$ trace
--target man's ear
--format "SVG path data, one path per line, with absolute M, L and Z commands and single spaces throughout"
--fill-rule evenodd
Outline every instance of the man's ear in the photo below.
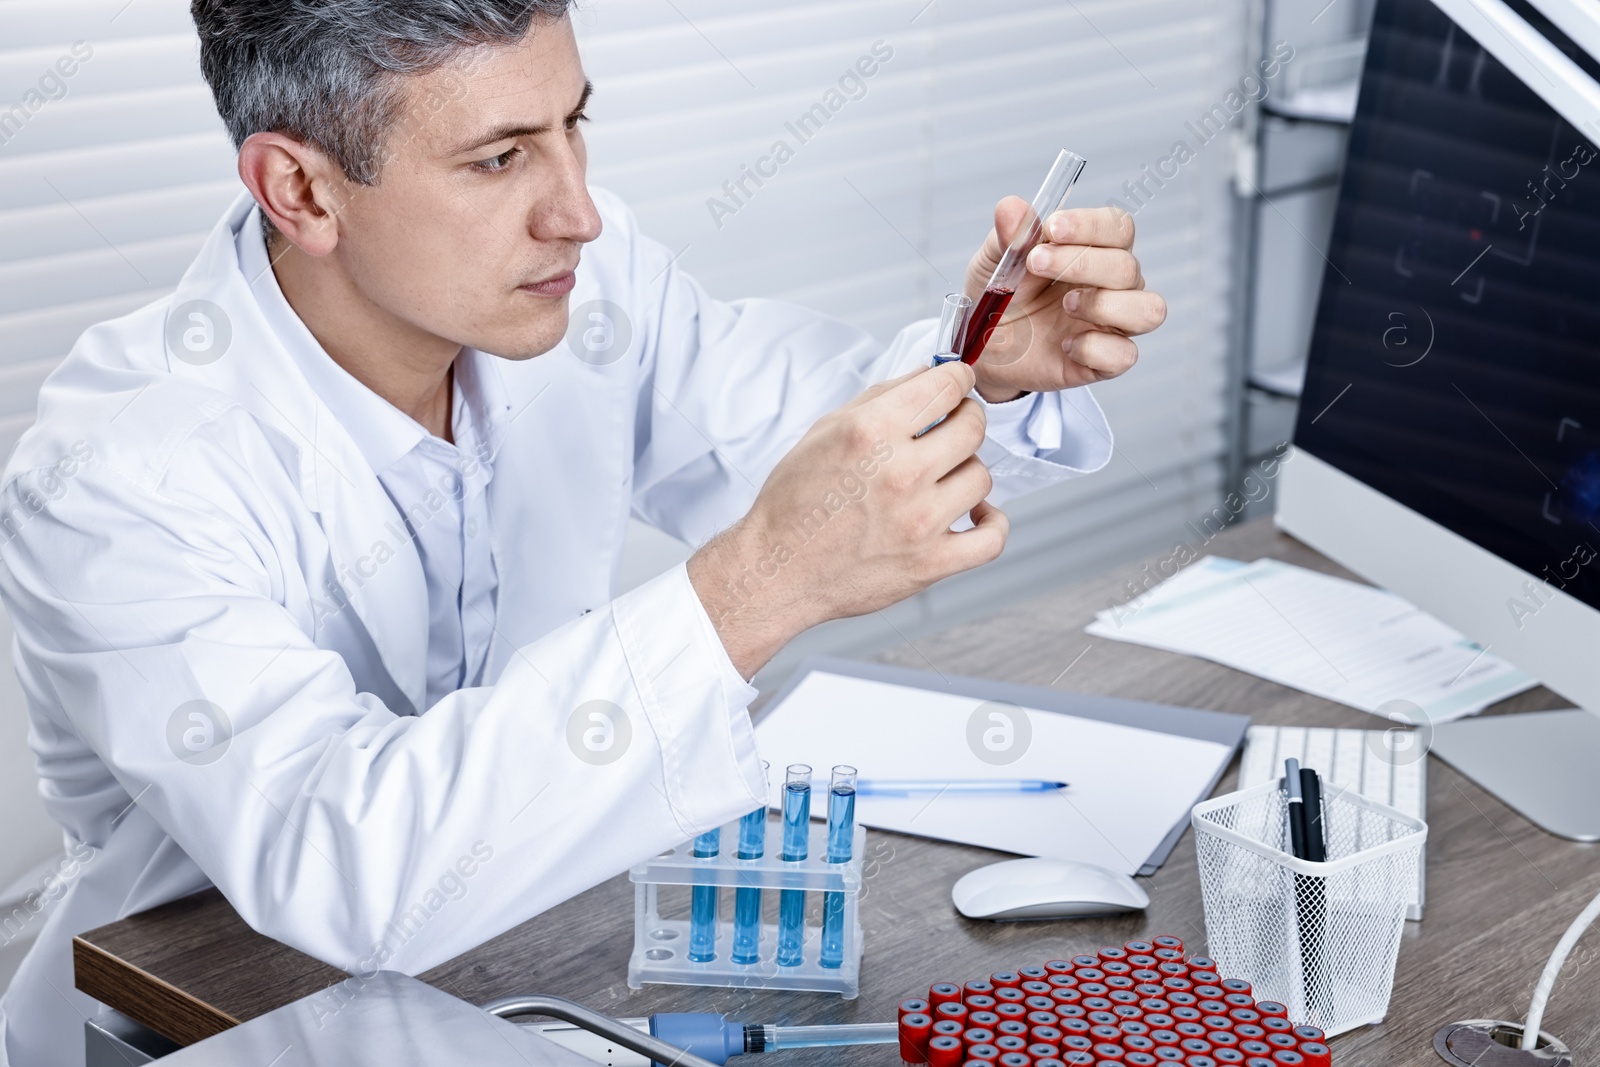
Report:
M 307 255 L 322 256 L 331 253 L 338 243 L 338 216 L 348 200 L 350 183 L 339 166 L 320 149 L 277 132 L 259 132 L 249 136 L 239 149 L 238 175 L 277 230 Z

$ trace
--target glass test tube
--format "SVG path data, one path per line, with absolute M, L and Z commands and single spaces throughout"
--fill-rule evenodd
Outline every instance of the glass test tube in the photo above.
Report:
M 804 764 L 792 764 L 787 769 L 783 805 L 783 841 L 782 860 L 799 861 L 807 858 L 808 848 L 811 788 L 810 779 L 812 768 Z M 780 889 L 778 936 L 776 962 L 781 966 L 797 966 L 802 962 L 804 933 L 805 890 Z
M 756 887 L 739 887 L 735 895 L 735 912 L 731 958 L 735 964 L 753 964 L 759 961 L 762 891 Z M 767 807 L 763 805 L 740 818 L 737 857 L 742 860 L 758 859 L 764 855 Z
M 1086 165 L 1086 159 L 1063 148 L 1032 202 L 1020 228 L 1002 256 L 971 316 L 959 350 L 962 360 L 970 365 L 976 362 L 1001 319 L 1026 271 L 1026 258 L 1042 237 L 1044 221 L 1059 208 Z
M 832 864 L 845 863 L 852 859 L 857 775 L 856 768 L 846 765 L 833 767 L 829 795 L 827 861 Z M 823 920 L 819 963 L 823 968 L 840 968 L 844 958 L 844 929 L 845 893 L 831 891 L 824 894 Z
M 718 903 L 718 888 L 714 885 L 696 885 L 692 887 L 690 937 L 688 957 L 691 962 L 712 962 L 715 958 L 715 945 Z M 720 829 L 713 829 L 695 837 L 692 848 L 692 855 L 699 858 L 716 857 L 720 850 Z
M 961 340 L 974 302 L 971 298 L 961 293 L 946 294 L 943 302 L 940 321 L 935 340 L 935 349 L 932 364 L 936 366 L 961 358 L 959 350 Z
M 964 294 L 953 293 L 946 295 L 942 306 L 941 317 L 935 340 L 935 351 L 931 362 L 934 367 L 960 359 L 959 346 L 973 301 Z M 919 437 L 944 421 L 942 416 L 915 434 Z

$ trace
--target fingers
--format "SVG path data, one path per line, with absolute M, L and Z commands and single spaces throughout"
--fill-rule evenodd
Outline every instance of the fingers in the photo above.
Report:
M 876 402 L 885 405 L 890 418 L 907 436 L 914 435 L 930 424 L 954 410 L 975 385 L 975 375 L 971 368 L 957 360 L 931 369 L 920 370 L 894 384 L 876 397 Z
M 1062 306 L 1068 314 L 1078 319 L 1134 336 L 1150 332 L 1158 327 L 1165 321 L 1167 309 L 1164 299 L 1158 294 L 1141 290 L 1115 290 L 1089 288 L 1073 290 L 1063 297 Z
M 1086 331 L 1063 341 L 1062 347 L 1071 363 L 1091 371 L 1095 380 L 1105 380 L 1119 376 L 1132 367 L 1138 359 L 1137 345 L 1125 336 L 1099 331 Z M 1063 366 L 1062 389 L 1081 382 L 1081 375 L 1073 375 L 1070 367 Z
M 847 408 L 856 406 L 870 401 L 914 377 L 923 373 L 928 368 L 919 368 L 901 376 L 873 384 L 856 397 L 843 406 Z
M 1033 210 L 1027 201 L 1018 196 L 1012 195 L 1004 198 L 997 203 L 995 211 L 995 227 L 991 234 L 996 263 L 1005 248 L 1034 217 Z M 986 251 L 991 243 L 986 241 Z
M 919 439 L 920 451 L 935 479 L 943 479 L 972 457 L 982 443 L 986 433 L 986 415 L 981 405 L 970 397 L 964 397 L 962 401 L 943 422 L 932 428 Z
M 966 514 L 983 502 L 993 488 L 993 480 L 990 471 L 976 456 L 970 455 L 938 482 L 933 491 L 941 523 L 946 528 L 959 517 Z
M 1127 249 L 1075 244 L 1040 244 L 1029 254 L 1027 265 L 1029 272 L 1055 282 L 1117 290 L 1133 290 L 1142 277 L 1138 259 Z
M 1046 231 L 1051 243 L 1097 246 L 1130 250 L 1136 234 L 1132 215 L 1113 207 L 1100 208 L 1084 208 L 1058 211 L 1046 220 Z
M 971 530 L 949 534 L 945 539 L 943 547 L 943 561 L 949 574 L 959 573 L 993 561 L 1001 554 L 1009 535 L 1010 523 L 1005 513 L 990 504 L 980 501 L 970 511 L 974 526 Z

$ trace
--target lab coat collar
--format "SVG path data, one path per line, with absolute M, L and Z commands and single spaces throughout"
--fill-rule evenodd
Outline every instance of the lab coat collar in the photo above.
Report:
M 421 425 L 368 388 L 332 359 L 285 299 L 266 250 L 259 207 L 251 207 L 235 239 L 239 265 L 265 318 L 315 392 L 354 440 L 374 471 L 383 471 L 422 442 L 429 435 Z
M 240 267 L 251 287 L 261 311 L 314 390 L 350 434 L 374 471 L 384 471 L 431 436 L 424 427 L 353 377 L 326 352 L 285 298 L 268 257 L 260 208 L 252 205 L 234 240 Z M 491 356 L 465 347 L 456 360 L 452 389 L 452 423 L 457 444 L 482 442 L 492 447 L 506 404 L 494 402 L 503 390 Z M 474 458 L 486 462 L 492 455 L 485 453 Z
M 237 239 L 255 207 L 252 197 L 243 192 L 214 229 L 169 300 L 170 315 L 199 300 L 202 312 L 220 315 L 231 336 L 227 348 L 207 363 L 179 359 L 170 343 L 166 352 L 169 373 L 201 383 L 233 398 L 297 451 L 301 496 L 319 518 L 330 548 L 339 588 L 314 592 L 347 599 L 372 639 L 392 679 L 417 712 L 425 710 L 427 619 L 413 609 L 427 598 L 421 561 L 400 515 L 379 482 L 369 458 L 323 400 L 289 346 L 315 342 L 298 318 L 285 325 L 291 334 L 285 338 L 263 306 L 261 293 L 271 272 L 252 280 L 241 263 Z

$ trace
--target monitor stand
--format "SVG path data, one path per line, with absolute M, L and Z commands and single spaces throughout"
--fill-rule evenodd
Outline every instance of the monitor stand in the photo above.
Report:
M 1469 718 L 1435 726 L 1430 751 L 1536 825 L 1552 834 L 1580 842 L 1600 842 L 1600 717 L 1583 710 L 1563 710 Z

